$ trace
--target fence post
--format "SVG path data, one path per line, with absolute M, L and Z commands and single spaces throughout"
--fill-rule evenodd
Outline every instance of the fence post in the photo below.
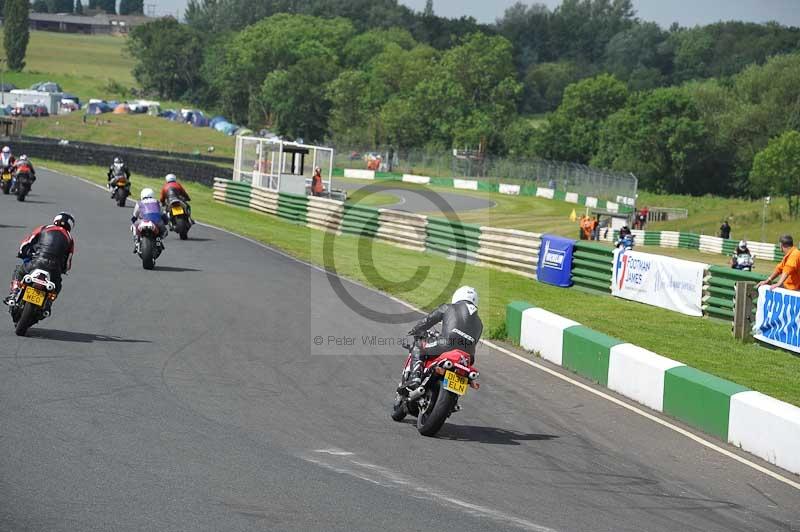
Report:
M 735 286 L 734 313 L 733 332 L 735 339 L 743 341 L 752 341 L 752 330 L 754 319 L 753 313 L 754 297 L 756 293 L 756 283 L 749 281 L 736 281 Z

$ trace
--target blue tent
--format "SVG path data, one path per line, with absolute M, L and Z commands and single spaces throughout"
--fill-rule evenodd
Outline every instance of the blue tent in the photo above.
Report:
M 208 120 L 200 110 L 194 110 L 190 113 L 188 122 L 192 124 L 192 126 L 197 127 L 206 127 L 208 124 Z
M 227 135 L 233 135 L 238 128 L 238 127 L 228 122 L 222 121 L 224 122 L 218 122 L 214 127 L 214 129 L 223 133 Z
M 227 121 L 223 116 L 217 115 L 210 119 L 208 125 L 209 127 L 213 128 L 215 127 L 217 123 L 222 122 L 227 122 Z
M 103 114 L 104 113 L 111 112 L 112 108 L 108 104 L 101 102 L 94 102 L 96 103 L 91 103 L 87 106 L 86 110 L 86 114 L 95 115 Z

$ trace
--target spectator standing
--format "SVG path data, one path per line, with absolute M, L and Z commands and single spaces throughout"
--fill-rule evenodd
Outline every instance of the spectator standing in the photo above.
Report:
M 639 229 L 644 230 L 646 225 L 649 211 L 649 210 L 645 205 L 639 212 L 638 216 L 638 221 Z
M 323 195 L 324 188 L 321 175 L 321 171 L 320 167 L 316 167 L 313 174 L 312 179 L 311 190 L 312 196 L 318 197 Z
M 730 239 L 731 227 L 729 224 L 727 218 L 723 223 L 720 228 L 720 238 L 726 239 Z
M 780 237 L 780 244 L 784 257 L 771 275 L 765 280 L 760 282 L 757 286 L 770 285 L 770 289 L 779 288 L 784 288 L 790 290 L 800 290 L 800 249 L 795 248 L 792 235 L 784 235 Z M 779 277 L 777 284 L 771 285 L 772 281 Z

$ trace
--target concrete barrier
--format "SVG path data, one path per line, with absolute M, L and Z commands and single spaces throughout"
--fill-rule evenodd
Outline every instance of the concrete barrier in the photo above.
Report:
M 405 174 L 401 177 L 403 182 L 419 184 L 428 184 L 431 182 L 431 178 L 426 176 L 421 176 Z
M 344 177 L 358 179 L 375 180 L 375 171 L 371 170 L 355 169 L 344 169 Z
M 800 474 L 800 408 L 751 390 L 745 387 L 687 366 L 681 363 L 590 329 L 571 320 L 524 302 L 517 301 L 508 304 L 506 311 L 506 328 L 509 338 L 526 350 L 535 352 L 548 361 L 571 370 L 597 383 L 655 410 L 676 418 L 691 426 L 735 445 L 793 473 Z

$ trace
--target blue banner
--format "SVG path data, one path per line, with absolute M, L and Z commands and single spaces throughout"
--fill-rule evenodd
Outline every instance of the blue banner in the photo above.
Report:
M 782 348 L 794 352 L 800 352 L 800 292 L 781 289 L 770 289 L 765 286 L 759 289 L 759 294 L 755 326 L 753 332 L 756 339 Z
M 537 276 L 539 281 L 549 284 L 562 287 L 567 287 L 571 286 L 571 275 L 574 240 L 552 235 L 545 235 L 541 236 L 541 244 L 537 269 Z

